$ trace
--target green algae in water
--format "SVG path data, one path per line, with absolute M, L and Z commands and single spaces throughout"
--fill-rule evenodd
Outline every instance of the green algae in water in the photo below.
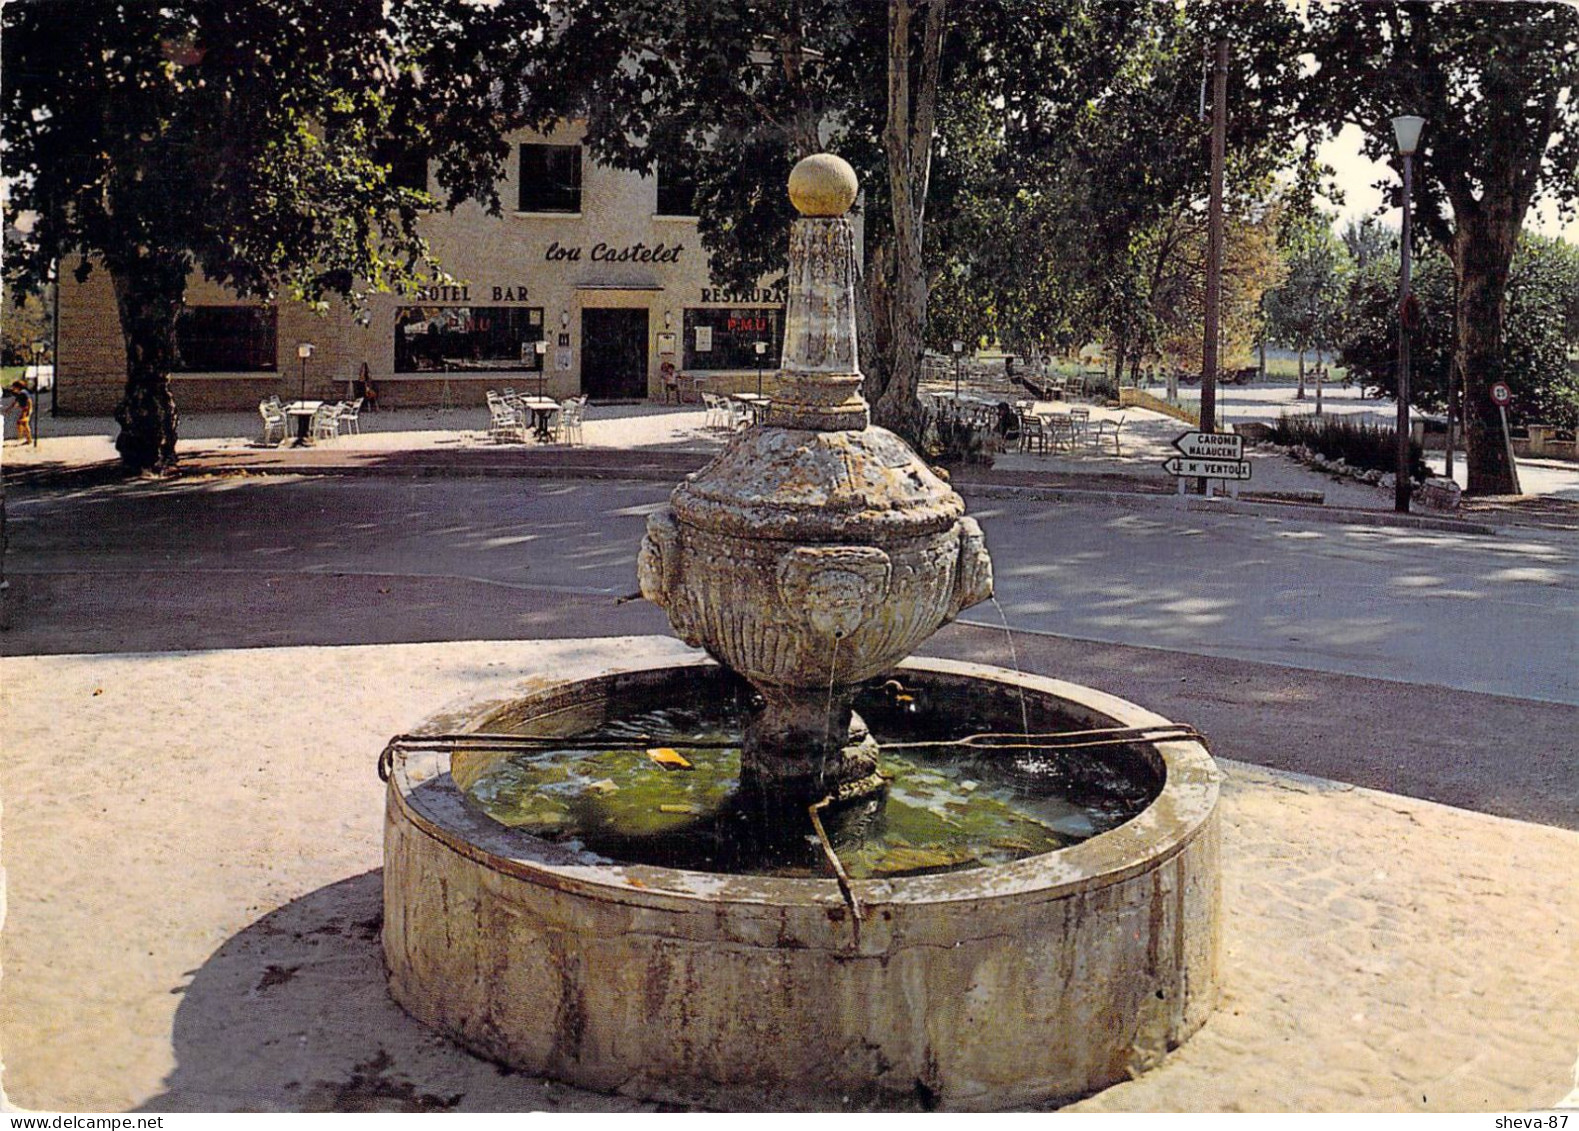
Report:
M 741 715 L 726 703 L 635 713 L 599 727 L 598 739 L 630 737 L 629 749 L 578 749 L 572 737 L 558 750 L 524 752 L 498 761 L 470 788 L 470 800 L 496 821 L 605 860 L 724 873 L 811 877 L 827 875 L 827 865 L 808 818 L 805 835 L 765 840 L 760 821 L 738 799 Z M 1045 788 L 1065 763 L 1056 758 L 1017 757 L 943 747 L 943 751 L 883 753 L 882 769 L 891 779 L 886 795 L 824 813 L 824 824 L 848 875 L 857 879 L 937 873 L 1002 863 L 1066 847 L 1121 823 L 1142 809 L 1155 791 L 1118 773 L 1095 785 L 1082 777 L 1062 796 Z M 646 755 L 653 746 L 675 747 L 691 764 L 691 769 L 665 769 Z M 976 720 L 962 720 L 963 734 L 981 728 Z

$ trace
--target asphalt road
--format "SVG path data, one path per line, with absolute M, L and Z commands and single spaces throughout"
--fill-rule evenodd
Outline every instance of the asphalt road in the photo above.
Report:
M 1166 500 L 1140 511 L 1018 500 L 970 500 L 992 550 L 1001 614 L 1014 629 L 1579 705 L 1579 540 L 1564 531 L 1524 531 L 1486 536 L 1174 511 Z M 502 614 L 521 589 L 589 598 L 634 592 L 634 560 L 647 514 L 664 504 L 669 488 L 655 483 L 499 479 L 279 478 L 241 477 L 58 490 L 22 488 L 11 491 L 8 576 L 98 577 L 93 586 L 133 593 L 171 574 L 208 576 L 214 586 L 288 588 L 303 574 L 432 579 L 486 588 Z M 7 652 L 99 651 L 95 624 L 71 625 L 65 615 L 38 618 L 21 609 Z M 131 618 L 136 637 L 113 644 L 162 651 L 191 629 L 175 609 L 158 618 Z M 984 604 L 966 615 L 973 624 L 1000 625 L 999 611 Z M 595 613 L 581 631 L 603 631 Z
M 984 498 L 970 501 L 994 554 L 999 606 L 979 605 L 926 650 L 1013 666 L 1097 685 L 1204 729 L 1221 755 L 1572 828 L 1579 824 L 1579 545 L 1570 533 L 1525 531 L 1479 536 L 1176 512 L 1167 501 L 1140 511 Z M 664 484 L 517 479 L 221 477 L 79 488 L 12 488 L 7 495 L 11 630 L 0 635 L 4 655 L 666 633 L 662 612 L 635 599 L 634 559 L 646 516 L 668 497 Z

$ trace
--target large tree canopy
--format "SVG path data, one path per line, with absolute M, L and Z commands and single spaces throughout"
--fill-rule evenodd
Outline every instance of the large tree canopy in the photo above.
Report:
M 1306 87 L 1305 115 L 1334 129 L 1353 122 L 1365 130 L 1367 155 L 1399 165 L 1388 122 L 1395 115 L 1411 112 L 1427 120 L 1416 162 L 1414 206 L 1420 225 L 1451 261 L 1457 285 L 1454 358 L 1464 381 L 1470 494 L 1505 493 L 1514 485 L 1489 387 L 1511 377 L 1504 352 L 1506 295 L 1522 222 L 1533 200 L 1543 192 L 1571 206 L 1579 199 L 1579 9 L 1558 0 L 1533 0 L 1517 4 L 1440 3 L 1408 0 L 1394 3 L 1346 3 L 1311 7 L 1311 44 L 1317 66 Z M 1393 185 L 1394 204 L 1402 189 Z
M 516 87 L 498 79 L 508 71 L 506 54 L 529 40 L 540 6 L 519 0 L 488 6 L 444 0 L 293 0 L 289 5 L 265 0 L 38 0 L 4 6 L 0 84 L 4 131 L 0 168 L 10 184 L 9 214 L 35 213 L 30 239 L 6 267 L 21 291 L 38 288 L 57 261 L 83 275 L 101 265 L 112 278 L 129 361 L 117 445 L 129 468 L 158 470 L 175 462 L 176 413 L 168 385 L 175 322 L 190 274 L 197 271 L 245 296 L 288 295 L 318 304 L 329 295 L 408 286 L 439 272 L 418 229 L 418 217 L 439 205 L 427 193 L 401 187 L 391 174 L 390 145 L 409 146 L 434 158 L 451 204 L 472 194 L 490 201 L 507 152 L 500 133 L 512 118 Z
M 1283 7 L 1088 3 L 1066 5 L 1061 36 L 1023 41 L 1010 29 L 991 28 L 995 43 L 982 53 L 995 80 L 954 83 L 940 114 L 942 167 L 935 184 L 928 266 L 940 317 L 928 329 L 931 342 L 988 336 L 1020 349 L 1070 348 L 1095 338 L 1105 340 L 1116 367 L 1170 350 L 1180 362 L 1200 354 L 1209 126 L 1200 113 L 1207 47 L 1221 37 L 1230 42 L 1229 187 L 1231 306 L 1253 308 L 1265 280 L 1254 245 L 1265 226 L 1271 172 L 1300 164 L 1303 154 L 1289 144 L 1297 83 L 1297 18 Z M 1293 193 L 1309 191 L 1308 176 Z
M 1266 170 L 1289 159 L 1298 20 L 1282 7 L 1091 2 L 1087 0 L 903 0 L 854 4 L 822 0 L 619 0 L 564 0 L 553 35 L 528 72 L 529 102 L 541 127 L 578 116 L 587 122 L 586 143 L 600 159 L 626 168 L 681 167 L 697 180 L 702 235 L 718 272 L 742 282 L 780 269 L 790 213 L 781 185 L 793 161 L 820 148 L 834 149 L 853 163 L 863 181 L 870 349 L 862 353 L 880 420 L 900 427 L 913 404 L 923 344 L 966 328 L 1027 340 L 1072 340 L 1097 328 L 1135 337 L 1132 309 L 1119 300 L 1134 277 L 1157 268 L 1152 258 L 1139 267 L 1132 250 L 1161 225 L 1200 207 L 1206 184 L 1205 130 L 1197 106 L 1205 48 L 1221 35 L 1233 40 L 1237 82 L 1230 136 L 1238 182 L 1262 191 Z M 943 317 L 927 325 L 934 294 Z
M 1567 356 L 1579 345 L 1579 326 L 1572 321 L 1572 306 L 1579 291 L 1579 249 L 1556 238 L 1523 235 L 1509 273 L 1504 324 L 1504 364 L 1513 398 L 1508 417 L 1515 423 L 1543 422 L 1571 429 L 1579 425 L 1579 369 Z M 1391 395 L 1396 391 L 1396 290 L 1399 267 L 1396 250 L 1375 258 L 1356 270 L 1349 287 L 1347 320 L 1341 344 L 1342 361 L 1354 377 Z M 1413 288 L 1422 311 L 1412 349 L 1411 400 L 1427 410 L 1446 411 L 1456 340 L 1453 266 L 1442 252 L 1432 246 L 1420 258 Z
M 939 0 L 888 0 L 887 4 L 797 0 L 742 4 L 726 0 L 566 0 L 555 34 L 528 74 L 530 101 L 541 125 L 584 116 L 589 146 L 600 159 L 626 168 L 681 167 L 696 178 L 703 237 L 717 273 L 740 282 L 781 270 L 790 212 L 782 187 L 796 159 L 829 148 L 852 162 L 861 178 L 867 256 L 863 363 L 880 421 L 903 428 L 914 404 L 931 278 L 926 236 L 939 222 L 934 186 L 968 184 L 961 167 L 1002 146 L 1002 138 L 1034 121 L 1050 105 L 1081 105 L 1107 81 L 1097 50 L 1134 18 L 1130 5 L 1087 5 L 1076 0 L 955 3 Z M 981 130 L 999 139 L 995 145 L 977 145 Z

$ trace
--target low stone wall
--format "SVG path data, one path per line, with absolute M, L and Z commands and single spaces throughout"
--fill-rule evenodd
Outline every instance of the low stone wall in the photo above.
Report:
M 1174 405 L 1139 389 L 1120 387 L 1119 392 L 1119 407 L 1135 407 L 1157 412 L 1180 420 L 1193 426 L 1199 426 L 1199 415 L 1198 411 Z
M 1393 491 L 1396 479 L 1394 473 L 1351 466 L 1343 458 L 1331 459 L 1303 445 L 1289 446 L 1270 444 L 1268 446 L 1313 469 L 1341 478 L 1350 478 L 1359 482 L 1376 486 L 1387 492 Z M 1451 512 L 1459 510 L 1463 490 L 1452 480 L 1436 476 L 1420 481 L 1412 482 L 1411 495 L 1417 502 L 1434 510 Z
M 1514 438 L 1513 445 L 1516 456 L 1523 457 L 1550 458 L 1569 460 L 1579 460 L 1579 445 L 1570 433 L 1549 425 L 1531 424 L 1528 428 L 1528 435 L 1526 439 Z

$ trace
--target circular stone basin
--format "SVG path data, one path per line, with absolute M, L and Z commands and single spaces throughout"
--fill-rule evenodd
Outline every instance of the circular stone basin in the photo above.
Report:
M 1001 863 L 934 874 L 851 881 L 858 919 L 834 880 L 706 872 L 628 863 L 592 863 L 574 844 L 554 844 L 486 817 L 463 793 L 501 756 L 498 752 L 396 749 L 386 806 L 384 943 L 392 995 L 414 1016 L 490 1059 L 579 1086 L 648 1099 L 736 1110 L 873 1108 L 996 1109 L 1077 1098 L 1146 1070 L 1202 1025 L 1216 1000 L 1218 940 L 1218 773 L 1203 745 L 1169 739 L 1089 752 L 1137 761 L 1159 782 L 1155 798 L 1136 817 L 1077 845 Z M 708 661 L 631 669 L 535 689 L 517 700 L 468 703 L 428 722 L 426 733 L 507 732 L 549 737 L 585 734 L 638 704 L 714 694 L 735 678 Z M 1165 726 L 1167 720 L 1124 701 L 1076 685 L 975 664 L 911 659 L 895 669 L 905 686 L 951 714 L 981 718 L 997 730 Z

